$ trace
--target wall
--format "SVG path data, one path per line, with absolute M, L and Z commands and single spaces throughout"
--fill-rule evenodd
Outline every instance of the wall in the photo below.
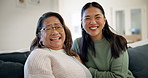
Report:
M 65 20 L 67 26 L 71 29 L 72 33 L 73 40 L 76 38 L 81 36 L 81 31 L 80 27 L 81 21 L 80 15 L 82 6 L 86 3 L 88 2 L 95 1 L 99 2 L 104 8 L 106 13 L 106 17 L 110 25 L 112 26 L 112 9 L 115 8 L 119 7 L 123 7 L 127 8 L 133 6 L 138 6 L 145 5 L 146 7 L 146 13 L 148 14 L 148 0 L 106 0 L 40 0 L 40 4 L 32 4 L 27 1 L 32 1 L 30 0 L 26 0 L 26 6 L 25 8 L 21 8 L 16 6 L 16 0 L 0 0 L 0 50 L 14 50 L 18 49 L 29 48 L 31 41 L 34 39 L 35 35 L 35 30 L 37 21 L 40 16 L 44 13 L 48 11 L 56 11 L 60 13 L 63 17 Z M 148 30 L 148 27 L 143 28 L 147 30 Z M 148 15 L 145 15 L 147 16 L 146 20 L 148 20 Z M 147 39 L 148 37 L 148 31 L 146 31 L 147 33 Z M 147 27 L 148 23 L 147 21 L 145 27 L 146 25 Z
M 141 7 L 143 12 L 142 17 L 143 18 L 142 21 L 143 25 L 142 26 L 142 40 L 148 39 L 148 0 L 135 0 L 137 1 L 133 0 L 114 0 L 112 1 L 108 0 L 104 1 L 98 0 L 101 1 L 104 6 L 105 4 L 105 6 L 107 13 L 106 13 L 109 18 L 110 25 L 114 28 L 116 27 L 114 27 L 115 25 L 113 23 L 113 19 L 112 14 L 113 16 L 112 12 L 113 13 L 112 11 L 115 9 L 120 9 L 118 8 L 125 9 L 126 11 L 129 10 L 129 8 L 135 8 L 139 7 L 137 8 Z M 131 24 L 127 23 L 126 26 L 126 30 L 130 30 L 129 31 L 128 33 L 132 33 L 130 31 L 131 28 L 130 27 Z M 130 19 L 126 19 L 126 21 L 130 21 Z M 131 16 L 126 16 L 129 17 Z
M 73 39 L 74 39 L 81 36 L 80 23 L 81 25 L 81 17 L 80 19 L 81 8 L 84 7 L 82 6 L 88 2 L 95 1 L 96 1 L 102 5 L 106 13 L 106 17 L 109 23 L 109 25 L 110 25 L 114 28 L 115 28 L 113 24 L 113 19 L 112 15 L 113 15 L 112 13 L 113 9 L 120 8 L 128 9 L 130 7 L 141 6 L 143 7 L 144 5 L 145 9 L 145 13 L 148 14 L 148 0 L 135 0 L 137 1 L 133 0 L 60 0 L 59 3 L 59 11 L 63 16 L 64 17 L 66 22 L 67 22 L 67 24 L 71 30 L 72 32 Z M 145 15 L 147 18 L 143 20 L 145 25 L 144 25 L 143 29 L 144 33 L 143 32 L 144 39 L 147 39 L 148 37 L 148 21 L 147 23 L 148 19 L 148 15 Z
M 0 0 L 0 50 L 14 50 L 27 48 L 27 49 L 29 48 L 31 43 L 35 36 L 35 31 L 37 22 L 40 16 L 44 13 L 48 11 L 58 11 L 58 6 L 56 7 L 52 7 L 57 4 L 57 0 L 40 0 L 40 2 L 39 4 L 35 4 L 28 2 L 32 0 L 25 0 L 26 2 L 26 3 L 25 7 L 20 7 L 16 5 L 16 1 L 18 0 Z

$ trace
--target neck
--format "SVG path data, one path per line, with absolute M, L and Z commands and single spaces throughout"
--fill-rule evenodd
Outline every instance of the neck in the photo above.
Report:
M 63 48 L 63 46 L 59 46 L 55 47 L 49 46 L 51 47 L 46 47 L 54 50 L 64 49 Z
M 103 38 L 103 34 L 101 32 L 100 34 L 95 36 L 91 36 L 92 41 L 96 41 L 104 39 Z

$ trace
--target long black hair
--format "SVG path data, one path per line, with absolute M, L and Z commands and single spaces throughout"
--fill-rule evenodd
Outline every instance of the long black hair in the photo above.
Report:
M 116 58 L 120 56 L 120 52 L 121 54 L 123 50 L 124 52 L 127 48 L 127 42 L 125 38 L 112 32 L 110 29 L 110 26 L 108 24 L 107 19 L 104 27 L 102 30 L 102 33 L 105 38 L 109 43 L 111 47 L 111 51 L 112 57 Z M 79 52 L 80 50 L 79 54 L 81 58 L 84 63 L 88 61 L 87 55 L 88 51 L 88 48 L 90 45 L 93 50 L 92 52 L 94 55 L 94 57 L 96 53 L 94 47 L 93 42 L 90 36 L 84 29 L 81 23 L 82 34 L 82 38 L 80 44 L 80 48 Z M 85 10 L 91 7 L 95 7 L 101 10 L 101 11 L 105 18 L 105 13 L 103 8 L 99 3 L 95 2 L 90 2 L 86 4 L 85 4 L 82 9 L 81 12 L 81 19 L 83 16 L 83 14 Z
M 67 26 L 66 26 L 64 21 L 61 15 L 55 12 L 46 12 L 48 13 L 44 13 L 39 19 L 37 25 L 36 32 L 36 36 L 34 40 L 33 39 L 32 43 L 30 47 L 31 52 L 32 51 L 37 48 L 42 48 L 46 47 L 44 46 L 40 43 L 40 38 L 41 32 L 40 32 L 43 26 L 43 24 L 44 20 L 48 18 L 49 17 L 53 16 L 59 19 L 61 23 L 63 26 L 65 32 L 66 38 L 64 42 L 64 46 L 63 47 L 66 52 L 66 54 L 71 56 L 75 56 L 77 54 L 75 52 L 71 50 L 72 42 L 72 38 L 71 33 Z

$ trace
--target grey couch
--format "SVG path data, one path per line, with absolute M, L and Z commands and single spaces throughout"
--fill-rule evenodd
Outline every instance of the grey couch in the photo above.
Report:
M 8 53 L 0 54 L 0 78 L 24 78 L 24 71 L 23 73 L 24 69 L 24 65 L 27 58 L 30 53 L 29 51 L 25 51 L 27 52 L 19 53 L 21 52 Z
M 136 78 L 148 78 L 148 44 L 147 44 L 133 48 L 128 48 L 129 58 L 129 68 L 132 72 L 135 77 Z
M 0 54 L 0 78 L 23 78 L 24 76 L 23 72 L 24 70 L 23 71 L 24 64 L 27 58 L 30 53 L 29 51 L 25 51 L 27 52 L 19 53 L 18 52 L 12 53 Z M 148 78 L 148 60 L 147 62 L 148 58 L 148 44 L 146 45 L 140 46 L 133 48 L 128 48 L 129 58 L 129 68 L 132 72 L 135 77 L 136 78 Z

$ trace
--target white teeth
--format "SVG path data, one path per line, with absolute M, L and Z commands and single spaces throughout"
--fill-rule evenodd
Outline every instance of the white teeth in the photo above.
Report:
M 60 37 L 56 38 L 49 39 L 52 41 L 55 40 L 58 40 L 62 38 Z
M 97 29 L 97 27 L 90 27 L 90 29 Z
M 52 40 L 58 40 L 60 38 L 52 38 Z

